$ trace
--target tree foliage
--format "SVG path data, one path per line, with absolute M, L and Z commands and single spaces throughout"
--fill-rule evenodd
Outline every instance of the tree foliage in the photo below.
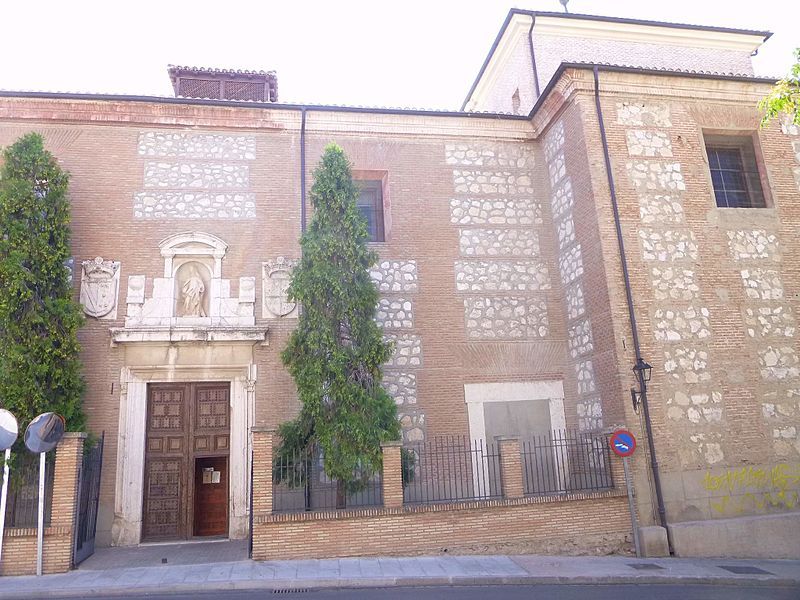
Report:
M 381 466 L 381 442 L 399 439 L 400 432 L 395 403 L 381 386 L 381 366 L 391 357 L 392 345 L 385 342 L 374 319 L 378 294 L 367 270 L 377 261 L 377 254 L 367 248 L 367 223 L 357 208 L 358 189 L 352 180 L 349 162 L 343 150 L 333 143 L 327 147 L 316 171 L 310 196 L 314 209 L 313 216 L 301 240 L 303 256 L 293 273 L 288 295 L 303 307 L 296 327 L 281 358 L 295 380 L 302 407 L 298 418 L 280 426 L 281 443 L 275 457 L 285 464 L 316 443 L 322 449 L 325 473 L 352 490 L 359 489 Z
M 4 151 L 0 179 L 0 406 L 9 410 L 17 417 L 22 431 L 37 414 L 49 411 L 57 412 L 65 418 L 68 431 L 83 430 L 85 422 L 80 403 L 83 389 L 77 332 L 84 320 L 80 305 L 73 300 L 70 274 L 65 265 L 70 255 L 70 209 L 67 194 L 69 175 L 59 167 L 55 158 L 44 149 L 42 136 L 30 132 Z
M 796 62 L 787 76 L 776 83 L 769 95 L 762 99 L 759 103 L 759 107 L 764 113 L 761 126 L 766 126 L 771 120 L 782 114 L 786 114 L 790 122 L 796 125 L 800 125 L 800 47 L 794 50 Z

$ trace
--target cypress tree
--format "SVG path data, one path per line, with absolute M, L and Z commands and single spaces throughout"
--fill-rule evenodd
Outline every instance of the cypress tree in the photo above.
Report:
M 332 144 L 327 147 L 315 173 L 310 195 L 314 211 L 308 227 L 301 239 L 303 255 L 292 276 L 289 295 L 303 307 L 296 327 L 281 357 L 295 381 L 301 403 L 301 412 L 295 420 L 282 424 L 279 430 L 282 442 L 276 453 L 276 460 L 288 465 L 302 452 L 317 444 L 323 453 L 325 474 L 339 482 L 339 504 L 343 503 L 343 488 L 354 491 L 362 488 L 371 475 L 379 471 L 382 460 L 380 443 L 401 438 L 395 403 L 381 386 L 381 367 L 390 357 L 394 347 L 385 341 L 374 318 L 379 294 L 367 270 L 377 261 L 377 254 L 367 248 L 367 223 L 357 208 L 358 189 L 352 178 L 348 158 L 339 146 Z M 294 464 L 286 473 L 301 470 L 307 474 L 310 464 Z
M 55 158 L 44 149 L 42 136 L 30 132 L 3 151 L 3 164 L 0 170 L 0 406 L 9 410 L 17 417 L 21 431 L 38 414 L 52 410 L 65 418 L 68 431 L 84 430 L 85 421 L 81 406 L 83 387 L 77 332 L 83 321 L 81 306 L 73 299 L 69 272 L 65 265 L 69 258 L 70 210 L 67 194 L 69 175 L 59 167 Z

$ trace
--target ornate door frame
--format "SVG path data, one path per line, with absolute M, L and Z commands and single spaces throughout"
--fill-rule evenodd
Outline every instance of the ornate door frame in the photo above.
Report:
M 189 365 L 185 366 L 168 365 L 156 367 L 122 367 L 120 379 L 121 383 L 114 514 L 112 529 L 112 544 L 116 546 L 137 545 L 141 542 L 147 405 L 147 383 L 230 381 L 231 387 L 229 478 L 229 538 L 242 539 L 249 533 L 250 429 L 253 424 L 255 396 L 256 364 L 237 366 Z

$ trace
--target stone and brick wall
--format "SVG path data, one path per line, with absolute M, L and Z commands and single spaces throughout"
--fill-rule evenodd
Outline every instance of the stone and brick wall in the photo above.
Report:
M 798 186 L 785 160 L 794 156 L 792 138 L 777 125 L 760 131 L 755 103 L 767 88 L 763 84 L 735 82 L 686 82 L 677 77 L 632 76 L 601 71 L 602 102 L 644 358 L 654 366 L 648 395 L 670 522 L 792 511 L 799 507 L 800 465 L 795 434 L 798 416 L 796 396 L 798 369 L 794 340 L 798 274 L 794 266 L 799 248 L 791 230 L 797 219 Z M 704 151 L 703 132 L 753 135 L 771 205 L 765 209 L 717 209 Z M 618 367 L 621 387 L 635 387 L 632 375 L 624 366 L 634 364 L 624 294 L 619 268 L 608 260 L 610 302 L 620 359 Z M 603 165 L 590 70 L 576 75 L 573 85 L 581 89 L 573 101 L 586 107 L 583 114 L 587 144 L 595 164 Z M 646 523 L 653 516 L 650 499 L 640 491 L 648 488 L 645 456 L 635 458 L 640 515 Z M 604 168 L 592 170 L 594 186 L 601 191 L 606 185 Z M 608 256 L 616 255 L 616 236 L 611 232 L 602 245 Z M 624 401 L 627 424 L 638 431 L 638 419 Z M 604 193 L 596 200 L 611 220 L 610 207 Z M 677 86 L 683 89 L 679 99 L 664 92 Z M 629 86 L 635 82 L 639 95 L 633 95 Z

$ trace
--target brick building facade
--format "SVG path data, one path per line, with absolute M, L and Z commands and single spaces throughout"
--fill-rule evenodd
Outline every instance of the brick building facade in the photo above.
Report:
M 3 92 L 0 98 L 0 146 L 34 129 L 71 175 L 75 293 L 89 314 L 81 336 L 87 386 L 85 405 L 92 430 L 107 432 L 98 543 L 128 545 L 169 536 L 157 521 L 143 525 L 143 510 L 177 510 L 188 524 L 180 536 L 191 537 L 192 510 L 176 473 L 195 471 L 204 457 L 225 456 L 228 516 L 226 536 L 248 534 L 251 427 L 274 428 L 299 409 L 293 384 L 278 357 L 296 321 L 297 308 L 284 297 L 286 278 L 299 254 L 303 188 L 326 144 L 334 140 L 347 151 L 357 180 L 379 183 L 383 228 L 373 277 L 382 296 L 377 317 L 398 349 L 384 372 L 386 387 L 397 401 L 406 443 L 452 434 L 484 439 L 571 427 L 593 432 L 624 424 L 638 434 L 643 446 L 633 460 L 640 523 L 659 524 L 642 418 L 630 403 L 636 357 L 622 265 L 627 269 L 641 356 L 654 367 L 647 394 L 666 514 L 677 552 L 730 554 L 741 531 L 769 537 L 764 554 L 787 555 L 773 536 L 794 520 L 800 486 L 800 362 L 795 334 L 800 282 L 797 230 L 800 172 L 800 131 L 777 123 L 760 130 L 756 104 L 772 83 L 753 76 L 749 56 L 765 38 L 764 33 L 514 10 L 509 15 L 460 113 L 286 105 L 275 102 Z M 741 170 L 760 182 L 764 207 L 745 207 L 755 195 L 721 207 L 708 162 L 733 148 L 746 154 Z M 148 496 L 154 489 L 175 484 L 173 496 Z M 620 253 L 614 203 L 626 253 Z M 148 435 L 155 418 L 166 434 Z

